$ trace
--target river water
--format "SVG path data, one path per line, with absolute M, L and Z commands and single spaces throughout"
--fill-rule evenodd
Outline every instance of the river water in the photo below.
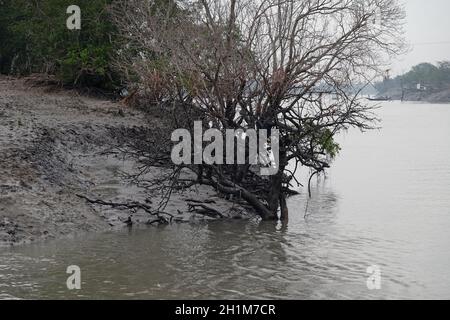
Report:
M 251 299 L 269 298 L 282 299 L 415 299 L 450 299 L 450 105 L 436 105 L 389 102 L 376 112 L 382 120 L 382 129 L 364 133 L 352 130 L 339 137 L 343 149 L 326 177 L 314 179 L 311 200 L 304 194 L 289 199 L 290 220 L 287 225 L 249 221 L 222 221 L 128 230 L 0 250 L 0 298 L 181 298 L 198 299 L 202 298 Z M 82 290 L 69 291 L 66 286 L 66 269 L 70 264 L 81 267 Z M 368 290 L 366 269 L 376 265 L 381 273 L 380 290 Z

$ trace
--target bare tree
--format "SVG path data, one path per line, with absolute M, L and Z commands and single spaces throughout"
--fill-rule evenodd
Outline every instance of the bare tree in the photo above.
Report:
M 265 219 L 287 218 L 286 198 L 290 185 L 296 182 L 296 170 L 302 167 L 311 168 L 314 175 L 324 171 L 340 148 L 333 139 L 337 133 L 350 127 L 371 129 L 376 119 L 370 107 L 360 97 L 356 84 L 369 83 L 385 66 L 388 60 L 403 51 L 402 22 L 405 13 L 396 0 L 224 0 L 149 1 L 131 0 L 116 3 L 112 10 L 114 18 L 122 33 L 124 47 L 117 60 L 119 66 L 133 76 L 146 92 L 151 92 L 155 101 L 167 108 L 169 102 L 176 106 L 173 118 L 178 126 L 192 129 L 191 121 L 201 119 L 206 127 L 212 126 L 225 132 L 226 129 L 278 129 L 280 133 L 279 172 L 268 178 L 257 175 L 250 165 L 188 165 L 176 166 L 176 173 L 187 169 L 195 175 L 192 183 L 209 184 L 221 192 L 242 197 Z M 178 185 L 172 179 L 170 185 Z

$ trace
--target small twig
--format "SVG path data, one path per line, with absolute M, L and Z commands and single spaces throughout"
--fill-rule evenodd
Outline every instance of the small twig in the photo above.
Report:
M 202 200 L 190 199 L 186 199 L 185 201 L 194 203 L 198 203 L 202 204 L 201 203 L 213 204 L 217 203 L 215 201 L 210 199 Z

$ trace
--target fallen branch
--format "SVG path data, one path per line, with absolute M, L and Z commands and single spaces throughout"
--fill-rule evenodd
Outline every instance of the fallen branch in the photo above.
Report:
M 153 216 L 157 216 L 159 218 L 151 223 L 157 222 L 162 223 L 171 223 L 174 217 L 172 214 L 165 212 L 156 210 L 152 210 L 150 206 L 142 203 L 136 202 L 130 203 L 126 203 L 110 202 L 98 199 L 95 200 L 79 194 L 76 194 L 77 197 L 83 199 L 92 204 L 96 204 L 105 206 L 109 206 L 113 208 L 122 209 L 126 209 L 130 210 L 135 209 L 141 209 Z M 169 216 L 169 220 L 165 217 L 161 216 L 163 214 Z
M 226 216 L 217 210 L 208 206 L 204 204 L 198 204 L 188 203 L 189 211 L 191 212 L 195 211 L 197 213 L 205 215 L 215 217 L 213 216 L 218 216 L 221 218 L 226 218 Z

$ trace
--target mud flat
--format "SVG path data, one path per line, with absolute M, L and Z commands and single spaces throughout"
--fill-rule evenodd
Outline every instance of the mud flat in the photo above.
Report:
M 117 137 L 130 129 L 158 125 L 158 119 L 151 119 L 141 111 L 124 108 L 112 101 L 83 96 L 71 91 L 57 90 L 34 86 L 25 80 L 0 77 L 0 246 L 5 246 L 79 235 L 88 232 L 99 232 L 124 227 L 130 224 L 147 224 L 151 218 L 144 210 L 121 210 L 90 203 L 76 195 L 113 202 L 140 202 L 152 205 L 157 199 L 150 198 L 143 188 L 131 183 L 125 176 L 137 170 L 138 164 L 123 157 L 105 152 L 117 143 Z M 200 187 L 172 197 L 164 211 L 175 214 L 179 221 L 188 221 L 198 218 L 189 213 L 186 199 L 195 198 L 201 201 L 207 199 L 216 210 L 231 216 L 236 209 L 235 205 L 220 198 L 212 188 Z

